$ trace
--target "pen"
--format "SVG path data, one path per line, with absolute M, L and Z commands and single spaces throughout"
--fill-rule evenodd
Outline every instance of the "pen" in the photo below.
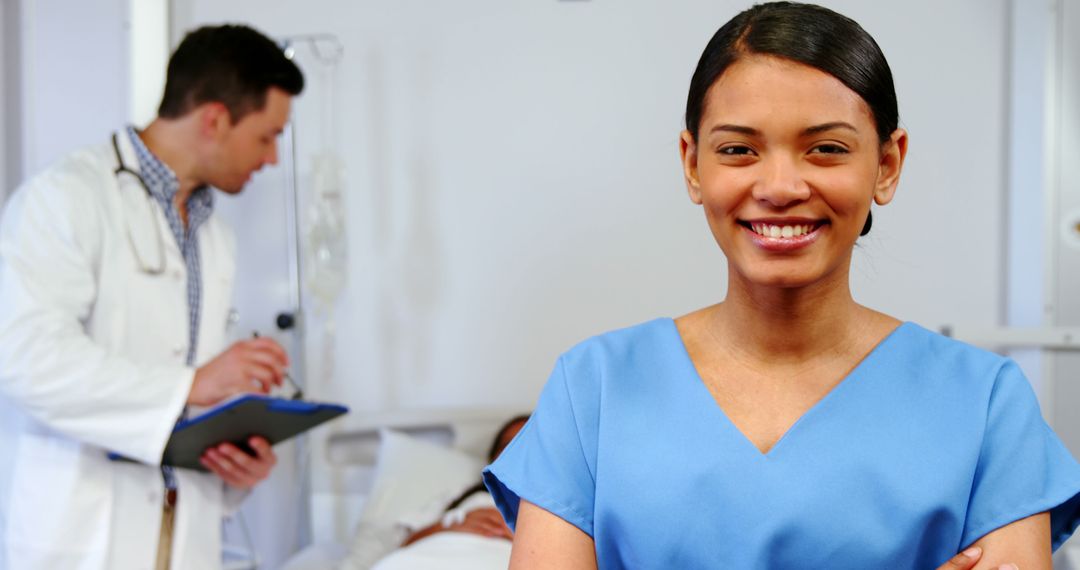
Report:
M 292 378 L 287 370 L 283 370 L 282 373 L 285 380 L 292 386 L 294 393 L 290 399 L 295 400 L 302 399 L 303 394 L 301 389 Z M 252 338 L 256 339 L 260 338 L 258 331 L 253 331 Z

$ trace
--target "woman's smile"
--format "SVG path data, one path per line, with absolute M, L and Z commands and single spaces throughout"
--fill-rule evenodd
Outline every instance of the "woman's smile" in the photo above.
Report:
M 771 219 L 738 220 L 738 224 L 744 229 L 744 234 L 754 245 L 763 250 L 778 253 L 789 252 L 805 248 L 816 242 L 829 222 L 825 220 L 803 218 Z

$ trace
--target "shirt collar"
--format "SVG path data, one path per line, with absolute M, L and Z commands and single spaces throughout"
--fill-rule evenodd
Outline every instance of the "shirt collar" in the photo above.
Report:
M 126 130 L 138 160 L 140 173 L 149 191 L 159 200 L 171 207 L 172 200 L 179 188 L 179 179 L 170 167 L 163 162 L 145 145 L 134 126 L 128 126 Z M 190 197 L 187 204 L 189 212 L 194 209 L 210 211 L 213 205 L 213 196 L 209 187 L 204 185 L 196 189 Z

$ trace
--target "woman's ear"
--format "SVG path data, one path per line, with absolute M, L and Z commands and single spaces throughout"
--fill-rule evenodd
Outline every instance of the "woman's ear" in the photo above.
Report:
M 680 141 L 680 151 L 681 159 L 684 171 L 684 176 L 690 198 L 695 204 L 702 204 L 700 185 L 698 177 L 697 158 L 697 146 L 692 135 L 687 129 L 681 132 Z
M 877 180 L 874 192 L 874 201 L 879 205 L 888 204 L 894 197 L 907 151 L 908 141 L 908 133 L 902 129 L 896 129 L 890 136 L 889 140 L 883 143 Z

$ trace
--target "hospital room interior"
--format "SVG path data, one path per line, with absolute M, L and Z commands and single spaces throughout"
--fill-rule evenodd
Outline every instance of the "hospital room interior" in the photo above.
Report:
M 241 195 L 218 197 L 214 210 L 236 230 L 238 264 L 227 334 L 236 340 L 257 333 L 277 339 L 290 355 L 289 372 L 307 400 L 345 405 L 350 412 L 275 447 L 279 465 L 223 525 L 223 564 L 230 569 L 506 568 L 511 542 L 496 537 L 445 545 L 435 566 L 417 542 L 402 548 L 410 532 L 448 517 L 447 504 L 478 482 L 497 432 L 510 418 L 530 414 L 559 354 L 588 337 L 662 316 L 678 316 L 723 298 L 727 268 L 699 208 L 688 200 L 678 153 L 686 90 L 701 48 L 723 22 L 752 3 L 732 0 L 487 0 L 370 2 L 346 0 L 5 0 L 0 9 L 3 50 L 0 199 L 71 149 L 99 142 L 118 125 L 146 125 L 157 113 L 169 55 L 186 32 L 207 24 L 246 23 L 273 38 L 304 73 L 305 87 L 279 140 L 280 161 L 259 171 Z M 1014 359 L 1031 382 L 1047 420 L 1075 456 L 1080 456 L 1080 93 L 1080 0 L 822 0 L 821 4 L 853 17 L 877 39 L 895 74 L 901 126 L 910 133 L 910 149 L 895 201 L 874 211 L 873 231 L 855 245 L 850 287 L 857 302 Z M 1080 538 L 1055 553 L 1055 568 L 1080 570 Z

